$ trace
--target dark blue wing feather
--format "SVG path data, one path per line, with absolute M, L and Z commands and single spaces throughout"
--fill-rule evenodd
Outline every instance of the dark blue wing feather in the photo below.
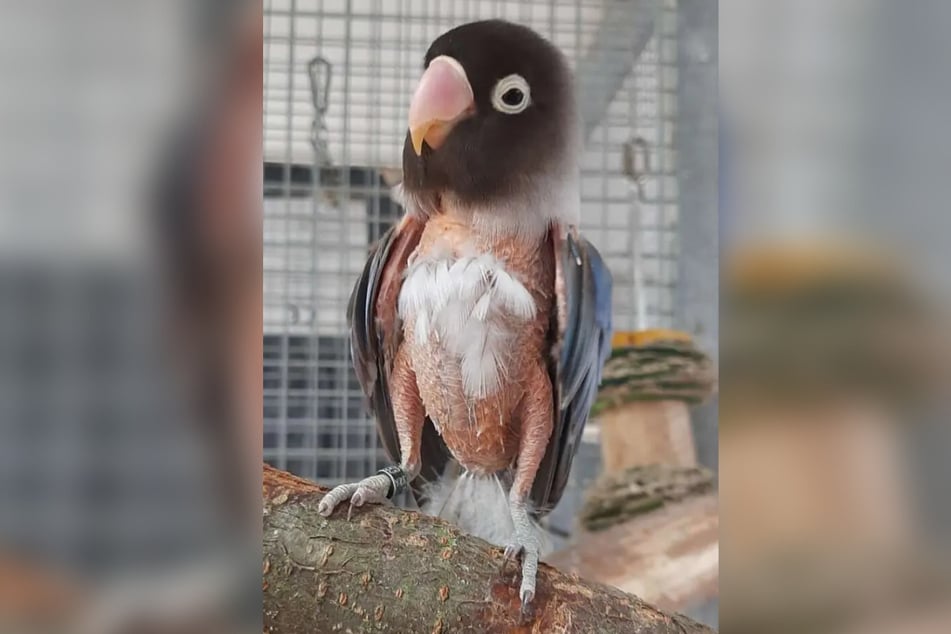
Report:
M 395 227 L 387 231 L 373 249 L 355 286 L 349 300 L 347 314 L 351 337 L 351 352 L 355 373 L 368 399 L 368 409 L 376 418 L 379 436 L 388 457 L 395 462 L 399 459 L 400 453 L 387 382 L 388 369 L 381 347 L 383 337 L 374 316 L 380 276 L 390 251 L 396 232 Z
M 605 363 L 610 356 L 613 327 L 612 322 L 612 293 L 613 279 L 611 273 L 604 263 L 599 252 L 592 245 L 588 250 L 595 291 L 595 321 L 599 330 L 600 342 L 598 368 L 598 382 L 600 382 L 601 372 Z
M 553 320 L 553 333 L 563 332 L 563 338 L 555 348 L 561 351 L 552 364 L 552 380 L 555 391 L 555 418 L 553 432 L 545 455 L 537 473 L 531 496 L 538 515 L 553 509 L 563 493 L 588 415 L 596 397 L 603 366 L 611 351 L 611 309 L 612 277 L 597 249 L 583 238 L 569 233 L 563 240 L 553 231 L 552 246 L 560 262 L 559 272 L 564 293 L 565 318 L 565 324 L 559 324 L 557 314 Z

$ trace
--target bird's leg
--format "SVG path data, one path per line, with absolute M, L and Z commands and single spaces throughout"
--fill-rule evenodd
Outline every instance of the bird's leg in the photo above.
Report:
M 414 372 L 410 365 L 408 356 L 401 347 L 396 356 L 390 378 L 391 399 L 400 448 L 402 475 L 397 468 L 390 467 L 359 482 L 339 485 L 326 494 L 319 504 L 318 511 L 326 518 L 343 501 L 350 499 L 349 519 L 354 506 L 358 507 L 368 502 L 382 503 L 399 490 L 401 475 L 405 477 L 404 485 L 412 481 L 419 473 L 421 467 L 420 456 L 421 435 L 425 416 Z
M 510 559 L 522 554 L 520 597 L 523 615 L 527 613 L 535 594 L 540 544 L 529 513 L 528 499 L 537 471 L 546 451 L 553 426 L 552 410 L 553 406 L 551 382 L 546 371 L 540 365 L 533 373 L 519 409 L 521 425 L 519 447 L 514 479 L 509 496 L 509 505 L 514 527 L 514 540 L 505 548 L 505 559 Z

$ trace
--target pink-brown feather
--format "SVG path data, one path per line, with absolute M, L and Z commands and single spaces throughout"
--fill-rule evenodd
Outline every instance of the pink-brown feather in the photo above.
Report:
M 504 264 L 505 270 L 529 291 L 536 305 L 535 316 L 526 321 L 510 316 L 501 318 L 500 328 L 510 329 L 513 335 L 503 370 L 501 388 L 479 398 L 467 395 L 464 389 L 460 359 L 448 352 L 436 333 L 421 342 L 414 339 L 415 315 L 404 315 L 404 340 L 402 346 L 414 370 L 418 392 L 427 414 L 433 419 L 452 454 L 467 470 L 481 474 L 489 474 L 518 465 L 516 481 L 519 494 L 527 494 L 546 447 L 553 423 L 553 404 L 550 381 L 546 367 L 548 331 L 554 299 L 554 268 L 553 255 L 547 235 L 537 239 L 491 236 L 473 229 L 463 216 L 443 213 L 429 218 L 410 261 L 435 252 L 444 253 L 448 246 L 455 258 L 474 253 L 490 253 Z

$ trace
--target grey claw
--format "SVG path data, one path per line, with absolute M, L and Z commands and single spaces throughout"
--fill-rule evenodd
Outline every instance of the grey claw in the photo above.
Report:
M 502 561 L 500 567 L 500 575 L 504 576 L 510 562 L 517 561 L 518 557 L 523 551 L 523 547 L 517 543 L 513 543 L 506 546 L 503 553 Z
M 523 590 L 520 594 L 521 603 L 520 612 L 520 622 L 525 623 L 532 620 L 534 616 L 534 611 L 532 603 L 534 598 L 534 592 L 529 590 Z
M 504 557 L 509 560 L 517 558 L 524 550 L 523 546 L 517 543 L 513 543 L 506 546 L 504 553 Z
M 360 507 L 364 504 L 365 500 L 363 495 L 360 494 L 366 489 L 360 488 L 353 495 L 350 500 L 347 517 L 347 521 L 351 520 L 353 511 L 355 507 Z

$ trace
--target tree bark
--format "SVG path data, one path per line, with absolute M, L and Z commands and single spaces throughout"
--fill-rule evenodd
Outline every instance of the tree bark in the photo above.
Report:
M 265 631 L 286 633 L 343 632 L 396 632 L 412 634 L 445 634 L 457 632 L 487 632 L 689 634 L 711 632 L 708 628 L 680 615 L 669 615 L 620 590 L 584 581 L 543 564 L 539 570 L 533 617 L 521 623 L 518 594 L 519 567 L 513 563 L 502 573 L 502 551 L 438 519 L 390 507 L 373 505 L 355 510 L 349 522 L 346 503 L 329 518 L 321 517 L 316 508 L 325 491 L 313 484 L 265 465 L 264 472 L 264 542 L 263 583 Z

